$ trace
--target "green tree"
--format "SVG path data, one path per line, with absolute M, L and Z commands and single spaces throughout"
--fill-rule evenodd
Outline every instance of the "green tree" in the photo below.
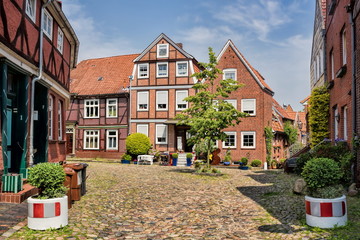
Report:
M 284 131 L 286 135 L 287 140 L 289 144 L 290 145 L 294 144 L 296 142 L 298 134 L 297 136 L 297 129 L 288 121 L 287 120 L 284 124 Z
M 310 97 L 309 118 L 310 136 L 311 146 L 314 147 L 325 138 L 329 138 L 329 130 L 328 126 L 329 122 L 330 98 L 330 94 L 329 94 L 326 86 L 321 86 L 323 87 L 315 88 L 312 92 Z
M 209 145 L 218 140 L 224 141 L 227 135 L 222 130 L 226 128 L 240 123 L 240 119 L 246 116 L 246 114 L 234 108 L 233 105 L 223 100 L 229 97 L 230 93 L 242 87 L 235 80 L 231 79 L 220 80 L 218 84 L 215 82 L 218 78 L 218 74 L 222 74 L 222 71 L 216 67 L 217 63 L 214 51 L 209 46 L 209 63 L 198 63 L 203 67 L 203 71 L 193 74 L 192 77 L 195 77 L 198 81 L 193 87 L 197 93 L 184 99 L 189 103 L 189 108 L 183 111 L 175 117 L 179 120 L 178 125 L 186 125 L 190 126 L 189 132 L 192 136 L 187 140 L 191 144 L 196 144 L 205 141 Z M 210 169 L 210 164 L 209 157 L 211 147 L 208 145 L 207 160 L 206 168 Z

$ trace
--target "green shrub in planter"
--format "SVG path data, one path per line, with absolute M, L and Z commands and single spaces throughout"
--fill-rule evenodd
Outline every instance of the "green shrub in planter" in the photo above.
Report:
M 186 156 L 186 158 L 192 158 L 193 156 L 193 154 L 191 153 L 187 153 Z
M 173 153 L 172 156 L 173 159 L 177 159 L 178 157 L 178 153 Z
M 57 164 L 49 163 L 40 163 L 29 169 L 28 183 L 33 186 L 39 188 L 39 194 L 37 198 L 41 199 L 45 199 L 62 197 L 67 193 L 67 189 L 64 185 L 66 175 L 62 166 Z
M 260 160 L 256 159 L 252 161 L 250 165 L 253 167 L 260 167 L 262 163 Z
M 242 165 L 245 166 L 248 164 L 248 158 L 246 157 L 242 157 L 241 160 Z
M 133 133 L 126 138 L 126 149 L 128 154 L 135 156 L 140 155 L 147 154 L 149 150 L 151 147 L 150 139 L 145 134 L 139 133 Z
M 339 166 L 334 160 L 327 158 L 314 158 L 306 162 L 303 170 L 302 175 L 307 185 L 308 191 L 308 195 L 312 197 L 323 198 L 336 198 L 342 196 L 343 192 L 343 187 L 339 186 L 340 182 L 343 176 L 343 172 Z
M 122 160 L 126 160 L 131 161 L 132 159 L 131 155 L 127 154 L 124 154 L 121 158 Z

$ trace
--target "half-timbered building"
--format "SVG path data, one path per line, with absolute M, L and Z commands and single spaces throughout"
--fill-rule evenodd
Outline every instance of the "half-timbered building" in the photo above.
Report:
M 76 68 L 71 73 L 71 101 L 69 109 L 67 113 L 67 154 L 78 157 L 85 158 L 106 158 L 119 159 L 121 155 L 125 152 L 125 140 L 128 134 L 129 110 L 129 77 L 131 77 L 133 66 L 133 61 L 139 54 L 132 55 L 127 55 L 85 60 L 79 63 Z
M 179 151 L 192 152 L 192 147 L 186 143 L 188 126 L 179 126 L 174 118 L 180 112 L 188 107 L 187 103 L 184 98 L 195 93 L 195 90 L 191 87 L 198 81 L 190 75 L 200 70 L 196 59 L 184 50 L 181 43 L 176 43 L 164 34 L 160 34 L 134 61 L 133 77 L 131 91 L 131 116 L 130 133 L 139 132 L 149 136 L 155 149 L 159 151 Z
M 1 9 L 0 32 L 1 104 L 1 132 L 0 137 L 2 154 L 0 156 L 0 169 L 3 169 L 4 173 L 25 173 L 28 166 L 40 162 L 57 162 L 65 160 L 65 110 L 68 105 L 70 96 L 69 91 L 70 70 L 76 66 L 79 42 L 73 29 L 62 10 L 60 1 L 46 0 L 1 0 L 0 5 Z

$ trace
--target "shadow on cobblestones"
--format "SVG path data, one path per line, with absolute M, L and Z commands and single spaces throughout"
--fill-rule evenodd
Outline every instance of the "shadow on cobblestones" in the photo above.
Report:
M 307 229 L 300 224 L 303 222 L 305 214 L 304 205 L 304 197 L 296 195 L 292 193 L 293 184 L 296 178 L 296 175 L 287 175 L 280 171 L 259 171 L 254 174 L 248 174 L 248 176 L 260 184 L 251 186 L 246 186 L 237 188 L 241 193 L 255 201 L 267 211 L 271 217 L 275 218 L 281 223 L 265 224 L 258 227 L 258 230 L 262 232 L 276 233 L 291 234 L 305 230 Z M 268 223 L 267 219 L 257 219 L 261 222 Z

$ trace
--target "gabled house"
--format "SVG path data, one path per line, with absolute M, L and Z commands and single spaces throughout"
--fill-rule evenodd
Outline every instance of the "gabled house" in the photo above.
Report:
M 274 92 L 273 92 L 259 72 L 255 70 L 240 52 L 231 40 L 228 40 L 220 52 L 217 58 L 218 63 L 218 67 L 223 73 L 219 80 L 222 78 L 226 79 L 231 78 L 235 80 L 240 84 L 244 84 L 244 86 L 231 94 L 227 100 L 230 103 L 236 108 L 241 111 L 249 114 L 249 116 L 243 119 L 239 125 L 224 130 L 228 136 L 226 141 L 218 143 L 218 147 L 222 150 L 220 155 L 224 157 L 226 150 L 230 149 L 233 160 L 239 160 L 243 157 L 247 157 L 250 160 L 258 159 L 264 162 L 266 158 L 266 150 L 264 132 L 265 126 L 272 126 L 272 104 Z
M 61 1 L 29 0 L 11 1 L 5 0 L 0 2 L 1 9 L 0 32 L 0 66 L 2 74 L 0 75 L 1 85 L 1 142 L 0 169 L 6 173 L 17 173 L 26 174 L 27 167 L 40 162 L 57 162 L 65 160 L 65 110 L 69 103 L 70 93 L 69 95 L 70 70 L 76 66 L 79 42 L 72 27 L 61 9 Z M 43 21 L 43 30 L 40 29 Z
M 139 56 L 134 59 L 133 78 L 131 82 L 131 104 L 130 133 L 138 132 L 149 136 L 154 148 L 159 151 L 168 151 L 172 152 L 179 151 L 192 152 L 192 147 L 186 143 L 188 126 L 178 126 L 174 117 L 183 110 L 187 108 L 187 103 L 183 99 L 188 96 L 194 94 L 195 90 L 191 88 L 196 83 L 196 79 L 190 76 L 195 72 L 200 70 L 196 59 L 184 50 L 181 43 L 176 43 L 164 34 L 160 34 Z
M 325 62 L 326 58 L 325 51 L 325 32 L 326 10 L 326 0 L 315 0 L 315 13 L 314 24 L 312 45 L 310 65 L 310 85 L 311 89 L 324 85 L 326 81 L 325 76 Z
M 71 98 L 69 110 L 67 112 L 67 125 L 66 129 L 67 141 L 67 154 L 78 157 L 87 158 L 107 158 L 120 159 L 120 157 L 125 151 L 125 140 L 128 134 L 129 110 L 130 111 L 128 85 L 130 75 L 131 77 L 133 66 L 133 61 L 139 54 L 126 55 L 85 60 L 79 63 L 76 69 L 71 72 L 71 82 L 70 86 Z

